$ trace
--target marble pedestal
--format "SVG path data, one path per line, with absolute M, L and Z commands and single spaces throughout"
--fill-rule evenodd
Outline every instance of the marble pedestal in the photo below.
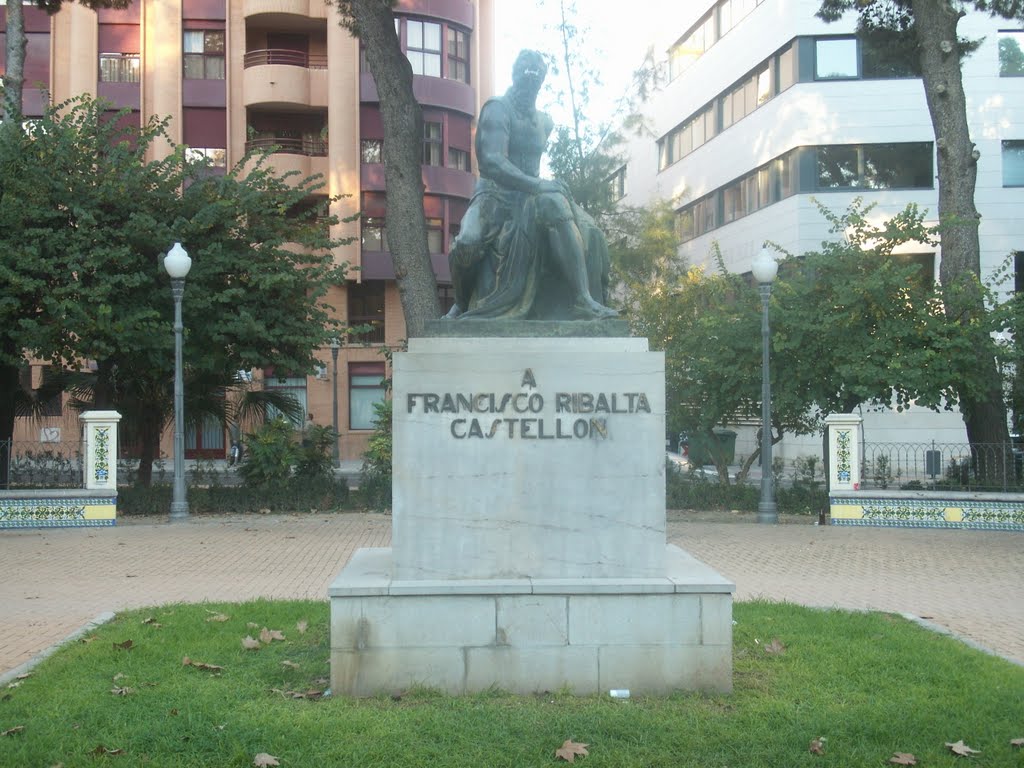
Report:
M 665 546 L 664 358 L 648 350 L 646 339 L 616 338 L 429 338 L 411 340 L 409 351 L 394 356 L 393 535 L 390 550 L 360 550 L 330 588 L 332 615 L 332 689 L 338 694 L 366 695 L 421 684 L 457 693 L 499 687 L 521 693 L 569 686 L 580 694 L 617 686 L 641 692 L 687 688 L 731 690 L 731 584 L 677 548 Z

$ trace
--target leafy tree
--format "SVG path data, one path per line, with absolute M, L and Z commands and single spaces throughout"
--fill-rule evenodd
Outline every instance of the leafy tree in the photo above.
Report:
M 441 314 L 436 281 L 430 261 L 423 204 L 424 191 L 421 168 L 423 130 L 421 109 L 413 94 L 411 65 L 401 50 L 395 27 L 393 12 L 394 0 L 327 0 L 341 12 L 341 23 L 360 40 L 365 49 L 367 63 L 376 83 L 384 132 L 383 154 L 387 203 L 386 232 L 395 270 L 408 337 L 422 336 L 425 321 L 437 319 Z
M 827 21 L 838 20 L 847 10 L 858 13 L 859 34 L 867 40 L 880 33 L 900 33 L 905 43 L 916 47 L 928 107 L 936 138 L 938 165 L 938 215 L 945 224 L 941 233 L 942 257 L 940 273 L 946 317 L 970 337 L 969 347 L 974 350 L 973 369 L 981 374 L 970 387 L 959 389 L 959 400 L 970 442 L 1004 444 L 1008 442 L 1006 410 L 1002 398 L 1000 374 L 992 345 L 985 332 L 985 292 L 980 279 L 979 215 L 974 202 L 979 153 L 970 137 L 960 61 L 974 46 L 959 40 L 957 30 L 959 21 L 970 9 L 1006 19 L 1024 20 L 1024 5 L 1018 0 L 822 0 L 818 16 Z M 981 468 L 984 475 L 996 480 L 1002 471 L 1001 463 Z
M 862 403 L 903 408 L 912 403 L 935 409 L 956 405 L 957 391 L 976 385 L 979 374 L 972 370 L 972 335 L 943 317 L 941 296 L 917 265 L 892 255 L 901 244 L 926 241 L 934 235 L 923 223 L 923 214 L 913 206 L 880 225 L 869 224 L 870 210 L 857 201 L 841 215 L 820 207 L 836 237 L 824 242 L 820 250 L 796 256 L 787 254 L 772 292 L 772 377 L 773 443 L 786 432 L 805 434 L 820 430 L 824 415 L 848 411 Z M 631 284 L 629 308 L 632 325 L 665 352 L 669 424 L 714 441 L 712 428 L 746 418 L 756 419 L 761 408 L 760 303 L 755 286 L 726 270 L 717 251 L 718 272 L 674 266 L 674 248 L 655 264 L 653 280 Z M 760 453 L 749 455 L 740 473 L 741 479 Z M 719 467 L 720 480 L 727 482 L 724 467 Z
M 84 96 L 56 106 L 21 131 L 0 134 L 0 272 L 14 288 L 0 303 L 0 370 L 18 369 L 26 352 L 73 373 L 85 359 L 96 362 L 96 370 L 75 393 L 94 407 L 122 409 L 127 437 L 138 439 L 144 452 L 140 476 L 146 482 L 159 435 L 172 416 L 173 336 L 170 331 L 173 304 L 160 256 L 175 241 L 181 241 L 194 259 L 185 294 L 186 393 L 221 401 L 220 414 L 226 410 L 222 391 L 233 384 L 237 371 L 272 365 L 284 371 L 305 372 L 315 367 L 314 353 L 338 335 L 339 327 L 324 299 L 328 288 L 344 280 L 344 267 L 333 263 L 325 197 L 321 205 L 308 205 L 320 182 L 277 178 L 262 160 L 244 177 L 242 163 L 221 177 L 209 175 L 205 166 L 186 161 L 182 147 L 163 160 L 145 162 L 146 147 L 165 135 L 163 123 L 153 120 L 140 130 L 121 128 L 100 103 Z M 0 440 L 11 434 L 13 419 L 4 412 Z M 190 417 L 200 416 L 199 397 L 185 408 Z M 9 389 L 0 391 L 0 404 L 12 396 Z

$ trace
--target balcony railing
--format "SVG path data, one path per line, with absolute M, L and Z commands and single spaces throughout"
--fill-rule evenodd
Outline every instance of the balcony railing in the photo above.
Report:
M 309 54 L 305 52 L 285 49 L 263 49 L 246 52 L 244 58 L 244 68 L 265 65 L 283 65 L 300 67 L 308 69 L 327 69 L 327 56 L 323 54 Z
M 246 151 L 259 150 L 270 150 L 275 153 L 295 154 L 314 157 L 325 157 L 328 153 L 328 144 L 326 139 L 314 138 L 293 138 L 265 137 L 250 140 L 246 142 Z

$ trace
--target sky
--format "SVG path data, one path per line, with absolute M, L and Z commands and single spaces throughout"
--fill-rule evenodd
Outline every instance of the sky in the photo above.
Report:
M 582 40 L 578 44 L 587 49 L 587 61 L 599 74 L 604 86 L 593 91 L 587 116 L 596 122 L 608 120 L 613 112 L 615 104 L 627 90 L 632 74 L 640 65 L 648 46 L 651 27 L 675 15 L 672 10 L 688 0 L 631 0 L 632 13 L 624 14 L 621 0 L 576 0 L 575 26 L 581 31 Z M 503 93 L 511 83 L 511 70 L 515 57 L 522 48 L 532 48 L 555 55 L 561 52 L 561 39 L 556 27 L 560 18 L 559 0 L 495 0 L 496 28 L 495 82 L 496 92 Z M 568 108 L 555 102 L 554 90 L 548 82 L 539 99 L 539 105 L 551 114 L 558 123 L 566 122 L 571 114 Z

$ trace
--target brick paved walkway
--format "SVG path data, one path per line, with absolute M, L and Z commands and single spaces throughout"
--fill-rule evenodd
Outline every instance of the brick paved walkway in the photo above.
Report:
M 0 531 L 0 674 L 22 664 L 103 612 L 170 602 L 235 601 L 258 597 L 325 599 L 327 586 L 358 547 L 387 546 L 390 539 L 390 517 L 371 514 L 341 514 L 332 516 L 248 516 L 197 518 L 182 524 L 124 521 L 114 528 Z M 764 597 L 810 605 L 897 611 L 925 617 L 964 637 L 1024 664 L 1024 538 L 1021 534 L 933 530 L 819 527 L 802 524 L 769 526 L 741 523 L 686 522 L 673 519 L 669 524 L 669 538 L 737 583 L 737 600 Z

